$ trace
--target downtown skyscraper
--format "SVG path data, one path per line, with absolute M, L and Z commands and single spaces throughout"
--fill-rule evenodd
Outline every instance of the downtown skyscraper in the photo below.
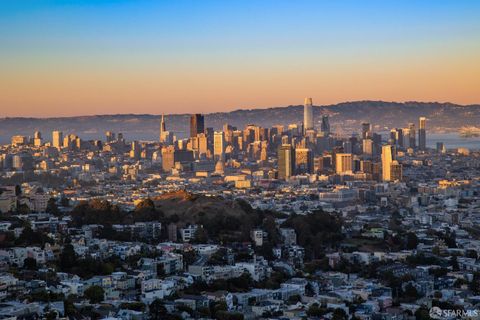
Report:
M 420 117 L 419 120 L 418 140 L 418 146 L 420 150 L 426 150 L 426 118 L 424 117 Z
M 308 129 L 309 130 L 315 129 L 314 128 L 313 119 L 313 115 L 312 98 L 305 98 L 304 105 L 304 119 L 303 123 L 304 129 L 304 133 L 306 133 Z
M 190 120 L 190 137 L 195 137 L 199 134 L 204 132 L 205 130 L 204 117 L 202 114 L 192 114 Z

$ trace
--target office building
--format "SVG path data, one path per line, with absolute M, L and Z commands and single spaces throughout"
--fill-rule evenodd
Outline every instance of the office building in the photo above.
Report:
M 372 139 L 366 138 L 368 139 L 363 139 L 362 144 L 362 150 L 364 155 L 367 156 L 372 156 L 374 153 L 374 143 Z
M 323 136 L 328 136 L 330 134 L 330 130 L 329 117 L 328 115 L 323 115 L 322 117 L 321 128 L 321 132 L 325 135 Z
M 403 174 L 403 170 L 402 166 L 397 160 L 393 160 L 390 166 L 390 181 L 402 181 Z
M 297 174 L 313 173 L 313 154 L 311 150 L 307 148 L 296 148 L 295 151 L 295 162 L 296 170 L 295 170 Z
M 416 138 L 416 130 L 415 125 L 414 123 L 410 123 L 409 126 L 409 137 L 410 143 L 409 141 L 410 148 L 415 148 L 417 147 Z
M 383 145 L 382 148 L 381 160 L 382 162 L 382 180 L 385 181 L 392 181 L 391 166 L 392 163 L 394 158 L 394 147 L 391 145 Z
M 444 143 L 442 142 L 437 142 L 436 145 L 436 151 L 439 153 L 446 153 L 446 148 Z
M 164 115 L 162 114 L 161 120 L 160 123 L 160 134 L 159 139 L 160 143 L 169 145 L 174 143 L 174 138 L 173 133 L 167 130 L 166 129 L 166 124 Z
M 362 126 L 362 139 L 368 139 L 366 138 L 371 137 L 371 124 L 369 123 L 362 123 L 361 128 Z
M 289 144 L 284 144 L 279 147 L 278 152 L 278 178 L 282 180 L 286 180 L 292 176 L 294 171 L 295 165 L 295 152 L 293 147 Z
M 315 129 L 314 128 L 313 119 L 313 115 L 312 98 L 305 98 L 304 107 L 304 119 L 303 123 L 304 127 L 304 133 L 306 133 L 308 129 L 309 130 Z
M 204 116 L 200 114 L 192 114 L 190 120 L 190 137 L 196 137 L 198 134 L 206 132 L 205 131 Z
M 52 146 L 58 149 L 59 149 L 63 147 L 63 132 L 59 131 L 53 131 L 52 134 Z
M 107 131 L 105 132 L 106 142 L 111 142 L 115 141 L 115 133 L 114 133 L 111 131 Z
M 426 118 L 424 117 L 420 117 L 419 120 L 418 140 L 418 146 L 420 150 L 426 150 Z
M 214 134 L 214 160 L 217 161 L 222 161 L 222 163 L 225 159 L 225 140 L 223 131 L 215 131 Z
M 335 156 L 335 172 L 338 174 L 352 173 L 353 171 L 353 155 L 349 153 L 336 153 Z

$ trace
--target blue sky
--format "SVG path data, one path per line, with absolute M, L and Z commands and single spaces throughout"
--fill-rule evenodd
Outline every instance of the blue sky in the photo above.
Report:
M 182 1 L 74 1 L 9 0 L 0 2 L 0 72 L 0 84 L 11 85 L 7 93 L 0 91 L 0 105 L 13 106 L 12 113 L 35 114 L 40 106 L 47 114 L 56 114 L 70 105 L 84 107 L 88 114 L 100 108 L 108 113 L 115 108 L 125 111 L 134 107 L 147 112 L 154 110 L 166 112 L 179 93 L 193 97 L 181 106 L 189 111 L 211 111 L 244 106 L 261 107 L 304 100 L 302 95 L 310 95 L 321 104 L 356 99 L 433 99 L 446 100 L 463 103 L 480 102 L 480 96 L 473 91 L 479 79 L 480 29 L 480 1 L 271 1 Z M 443 82 L 429 86 L 423 81 L 425 96 L 407 85 L 420 77 L 413 72 L 404 72 L 405 67 L 428 66 L 433 74 L 445 77 Z M 339 77 L 349 78 L 349 68 L 354 79 L 364 76 L 373 85 L 356 91 L 357 82 L 347 81 L 342 88 Z M 447 76 L 459 84 L 449 94 Z M 304 93 L 298 83 L 302 76 L 308 80 Z M 401 91 L 383 87 L 384 78 Z M 225 86 L 226 81 L 234 82 L 241 92 Z M 127 85 L 131 92 L 112 97 L 114 91 L 124 92 Z M 62 87 L 64 94 L 58 98 L 54 87 Z M 117 79 L 123 75 L 131 79 L 128 83 Z M 328 79 L 336 79 L 337 83 L 328 86 Z M 159 94 L 150 82 L 159 84 Z M 22 93 L 28 93 L 29 99 L 21 98 Z M 266 73 L 272 74 L 270 84 Z

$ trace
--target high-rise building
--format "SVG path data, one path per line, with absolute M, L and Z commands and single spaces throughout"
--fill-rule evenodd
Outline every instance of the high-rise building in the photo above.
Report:
M 401 181 L 403 176 L 403 170 L 402 166 L 397 160 L 393 160 L 390 166 L 390 177 L 391 181 Z
M 33 142 L 35 147 L 38 147 L 42 145 L 43 143 L 43 141 L 41 133 L 42 132 L 36 131 L 35 130 Z
M 224 161 L 225 151 L 225 140 L 223 131 L 215 131 L 214 134 L 214 159 L 216 162 L 219 161 Z
M 436 145 L 436 151 L 439 153 L 446 153 L 446 148 L 444 143 L 442 142 L 437 142 Z
M 321 128 L 321 132 L 326 136 L 330 134 L 330 130 L 329 117 L 328 115 L 323 115 L 322 117 Z
M 410 128 L 403 128 L 402 131 L 403 137 L 401 146 L 405 149 L 411 148 L 412 147 L 410 143 L 411 143 L 410 135 Z
M 162 133 L 166 131 L 166 127 L 165 122 L 164 115 L 163 113 L 161 118 L 160 125 L 160 135 L 161 137 Z
M 292 176 L 295 166 L 295 155 L 294 148 L 289 144 L 284 144 L 279 147 L 278 152 L 278 178 L 282 180 L 286 180 Z
M 106 142 L 111 142 L 115 141 L 115 133 L 111 131 L 107 131 L 105 132 Z
M 295 151 L 295 162 L 296 170 L 295 170 L 297 174 L 313 173 L 313 154 L 311 150 L 307 148 L 296 148 Z
M 417 144 L 416 143 L 416 133 L 415 124 L 413 123 L 409 123 L 409 133 L 410 147 L 412 148 L 416 148 Z
M 137 160 L 140 158 L 141 150 L 140 146 L 138 142 L 139 141 L 132 141 L 131 144 L 131 149 L 129 154 L 130 156 L 130 158 Z
M 335 171 L 337 174 L 352 173 L 353 169 L 353 155 L 349 153 L 336 153 L 335 156 Z
M 373 156 L 374 152 L 374 144 L 373 140 L 368 138 L 369 139 L 363 139 L 362 144 L 363 154 L 367 156 Z
M 190 137 L 195 137 L 198 135 L 196 134 L 204 133 L 205 129 L 204 118 L 204 116 L 200 114 L 192 114 L 190 120 Z
M 371 136 L 371 124 L 369 123 L 362 123 L 362 139 L 366 139 Z
M 58 149 L 62 148 L 63 144 L 63 132 L 61 131 L 53 131 L 52 134 L 52 146 Z
M 383 145 L 382 148 L 381 161 L 382 159 L 382 180 L 385 181 L 392 181 L 391 169 L 391 165 L 393 161 L 394 157 L 394 147 L 391 145 Z
M 418 145 L 420 150 L 426 150 L 426 118 L 424 117 L 420 117 L 419 120 L 418 140 Z
M 162 148 L 161 152 L 162 156 L 162 169 L 165 171 L 170 171 L 174 166 L 174 160 L 175 147 L 173 145 Z
M 173 132 L 167 131 L 166 128 L 166 124 L 164 115 L 162 114 L 161 120 L 160 123 L 160 134 L 159 138 L 160 143 L 166 144 L 169 145 L 173 143 L 174 141 L 174 139 Z
M 305 98 L 304 107 L 304 123 L 303 121 L 304 128 L 304 133 L 306 133 L 308 129 L 309 130 L 315 129 L 314 128 L 313 119 L 313 115 L 312 98 Z
M 403 148 L 404 144 L 403 139 L 403 130 L 398 128 L 394 128 L 396 129 L 391 129 L 390 134 L 390 140 L 391 144 L 395 145 L 398 147 Z
M 174 146 L 170 145 L 162 148 L 161 153 L 162 151 L 162 169 L 167 172 L 174 168 L 176 163 L 190 163 L 194 162 L 193 151 L 189 150 L 176 150 Z

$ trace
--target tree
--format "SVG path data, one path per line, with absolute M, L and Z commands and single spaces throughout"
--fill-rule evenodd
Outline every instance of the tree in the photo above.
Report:
M 22 194 L 22 190 L 20 185 L 15 185 L 15 194 L 17 197 L 21 195 Z
M 301 299 L 300 295 L 293 295 L 288 298 L 288 303 L 291 304 L 295 304 L 301 301 Z
M 347 314 L 346 314 L 345 310 L 344 310 L 340 308 L 336 308 L 333 313 L 332 320 L 347 320 L 348 318 Z
M 480 274 L 479 272 L 475 272 L 473 275 L 473 278 L 471 283 L 470 284 L 470 290 L 472 290 L 476 296 L 477 295 L 480 294 Z
M 27 204 L 19 204 L 17 207 L 17 213 L 21 215 L 23 215 L 31 213 L 31 211 Z
M 243 320 L 244 318 L 243 314 L 234 312 L 228 312 L 223 310 L 219 310 L 215 315 L 215 318 L 219 320 Z
M 60 264 L 61 270 L 69 270 L 77 264 L 77 260 L 73 245 L 69 244 L 66 244 L 63 249 L 61 254 L 60 255 Z
M 140 302 L 123 302 L 125 303 L 121 303 L 120 306 L 121 309 L 125 309 L 137 311 L 141 311 L 141 312 L 145 311 L 146 307 L 146 306 L 144 303 Z
M 168 314 L 168 312 L 163 303 L 160 299 L 155 299 L 149 306 L 149 316 L 151 320 L 160 320 L 165 319 Z
M 208 241 L 208 234 L 206 230 L 201 226 L 196 230 L 196 231 L 194 236 L 191 242 L 194 243 L 200 244 L 203 243 L 207 243 Z
M 37 270 L 37 261 L 33 258 L 27 257 L 29 258 L 24 259 L 24 268 L 28 270 Z
M 135 209 L 136 212 L 147 211 L 153 211 L 155 210 L 155 206 L 153 201 L 149 198 L 141 200 L 136 206 Z
M 415 311 L 415 316 L 416 320 L 431 320 L 430 316 L 429 315 L 429 309 L 428 309 L 424 306 L 422 306 Z
M 457 256 L 452 256 L 450 260 L 450 265 L 451 263 L 452 269 L 453 271 L 457 271 L 459 270 L 459 266 L 457 258 Z
M 65 316 L 70 317 L 68 318 L 73 318 L 74 314 L 75 316 L 76 311 L 74 303 L 74 301 L 76 297 L 73 295 L 69 295 L 64 301 L 64 310 Z
M 54 198 L 50 198 L 47 203 L 46 212 L 54 215 L 55 216 L 59 216 L 60 214 L 60 212 L 56 203 L 56 201 Z
M 417 299 L 419 296 L 417 289 L 410 283 L 405 287 L 405 289 L 404 294 L 406 298 L 413 299 Z
M 102 302 L 104 299 L 104 291 L 102 287 L 94 285 L 85 290 L 84 295 L 89 300 L 91 304 L 94 304 Z
M 58 318 L 58 314 L 57 311 L 53 310 L 49 310 L 51 311 L 47 311 L 49 312 L 45 314 L 45 319 L 48 320 L 54 320 Z
M 327 312 L 326 309 L 322 308 L 316 303 L 313 303 L 309 308 L 306 313 L 307 313 L 307 316 L 312 317 L 322 317 Z
M 418 238 L 413 232 L 409 232 L 407 235 L 407 241 L 406 246 L 408 250 L 413 250 L 417 248 L 418 244 Z
M 70 205 L 70 201 L 67 197 L 63 196 L 62 196 L 60 200 L 60 202 L 61 206 L 65 207 L 69 207 Z

